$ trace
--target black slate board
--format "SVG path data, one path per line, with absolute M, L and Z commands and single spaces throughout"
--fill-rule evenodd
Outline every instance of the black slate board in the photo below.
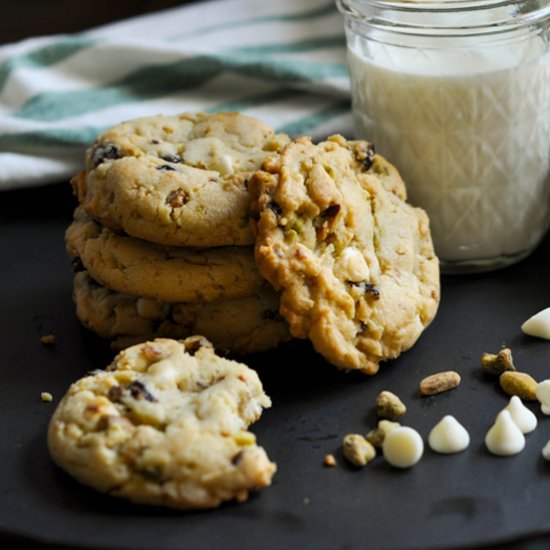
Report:
M 72 309 L 70 264 L 64 253 L 63 233 L 70 220 L 73 202 L 67 184 L 0 194 L 0 287 L 1 397 L 0 541 L 25 548 L 41 544 L 102 548 L 208 549 L 212 548 L 269 549 L 273 548 L 418 549 L 478 547 L 550 532 L 550 466 L 540 458 L 541 447 L 550 439 L 550 422 L 532 405 L 540 420 L 539 428 L 529 436 L 524 453 L 512 458 L 491 457 L 482 446 L 485 432 L 508 399 L 481 371 L 478 360 L 483 351 L 495 351 L 505 344 L 512 348 L 517 366 L 539 379 L 550 378 L 550 343 L 522 336 L 519 326 L 529 316 L 550 303 L 550 238 L 529 258 L 518 265 L 499 272 L 443 279 L 443 297 L 438 317 L 413 349 L 384 367 L 375 378 L 338 372 L 314 353 L 306 342 L 294 342 L 275 351 L 247 358 L 247 362 L 258 370 L 274 404 L 253 429 L 279 468 L 272 487 L 241 505 L 228 504 L 213 512 L 187 513 L 137 506 L 99 494 L 77 484 L 50 462 L 45 443 L 46 426 L 56 404 L 70 383 L 92 369 L 105 367 L 112 357 L 109 346 L 79 326 Z M 410 407 L 403 421 L 419 430 L 423 437 L 444 414 L 453 414 L 470 430 L 472 446 L 460 455 L 440 456 L 427 450 L 421 462 L 409 471 L 396 471 L 380 458 L 359 472 L 345 464 L 339 450 L 340 438 L 349 431 L 363 433 L 376 424 L 372 402 L 381 389 L 393 390 Z M 456 369 L 464 380 L 458 389 L 429 399 L 417 396 L 418 381 L 428 373 Z M 337 468 L 322 467 L 324 454 L 334 452 L 339 464 Z M 41 334 L 55 333 L 56 345 L 48 348 L 39 342 Z M 54 403 L 42 403 L 40 392 L 51 391 Z

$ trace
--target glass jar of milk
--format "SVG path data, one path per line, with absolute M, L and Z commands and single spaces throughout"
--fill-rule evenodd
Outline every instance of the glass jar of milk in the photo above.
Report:
M 435 246 L 443 271 L 456 273 L 488 270 L 512 264 L 528 255 L 543 237 L 549 225 L 550 201 L 550 0 L 446 0 L 435 1 L 337 0 L 339 9 L 345 14 L 354 117 L 357 136 L 373 142 L 377 151 L 398 167 L 408 187 L 410 201 L 428 211 Z

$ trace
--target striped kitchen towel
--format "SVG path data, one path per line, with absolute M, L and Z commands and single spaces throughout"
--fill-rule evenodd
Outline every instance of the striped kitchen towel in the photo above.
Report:
M 123 120 L 144 116 L 192 111 L 239 111 L 263 119 L 278 130 L 294 135 L 307 133 L 319 138 L 335 132 L 351 133 L 349 82 L 346 63 L 343 22 L 333 0 L 214 0 L 185 6 L 127 20 L 76 34 L 33 38 L 0 48 L 0 190 L 64 180 L 81 168 L 85 149 L 99 133 Z

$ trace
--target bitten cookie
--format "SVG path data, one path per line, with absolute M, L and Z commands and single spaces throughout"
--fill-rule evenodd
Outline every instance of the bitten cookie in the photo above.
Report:
M 310 339 L 316 349 L 330 362 L 343 369 L 358 369 L 369 374 L 376 373 L 380 361 L 396 357 L 412 346 L 435 315 L 439 300 L 439 271 L 430 236 L 428 218 L 423 210 L 412 207 L 403 201 L 404 191 L 390 181 L 385 174 L 370 170 L 372 164 L 359 162 L 357 147 L 340 136 L 334 136 L 315 146 L 309 138 L 299 138 L 264 163 L 264 170 L 251 178 L 252 209 L 256 217 L 256 259 L 260 272 L 281 294 L 281 314 L 288 320 L 293 336 Z
M 248 296 L 258 292 L 268 284 L 261 276 L 256 266 L 252 247 L 224 247 L 212 249 L 194 249 L 163 246 L 113 232 L 87 217 L 81 210 L 77 208 L 74 221 L 66 231 L 66 244 L 68 255 L 80 259 L 83 265 L 94 279 L 113 290 L 133 295 L 156 299 L 168 302 L 204 302 Z
M 76 175 L 71 182 L 82 207 L 87 214 L 113 230 L 164 245 L 208 247 L 235 245 L 249 245 L 253 243 L 248 217 L 249 199 L 247 184 L 250 175 L 259 168 L 268 155 L 284 146 L 289 140 L 285 134 L 275 134 L 273 129 L 259 120 L 237 113 L 199 114 L 151 117 L 132 120 L 118 125 L 98 137 L 86 155 L 86 171 Z
M 73 295 L 77 316 L 84 326 L 104 338 L 111 340 L 113 349 L 120 349 L 158 337 L 181 339 L 194 334 L 202 334 L 212 342 L 217 350 L 226 353 L 246 354 L 268 350 L 291 338 L 286 321 L 278 314 L 279 300 L 277 294 L 268 286 L 257 294 L 239 299 L 210 302 L 201 304 L 165 303 L 156 300 L 136 297 L 112 291 L 96 283 L 84 271 L 75 274 Z
M 139 503 L 182 508 L 211 508 L 229 500 L 245 501 L 250 491 L 268 486 L 276 469 L 247 427 L 259 418 L 262 410 L 271 404 L 255 371 L 242 364 L 217 357 L 206 339 L 192 336 L 183 341 L 160 339 L 129 348 L 119 354 L 106 371 L 97 371 L 73 384 L 59 404 L 50 422 L 48 436 L 49 450 L 54 461 L 80 482 L 101 491 Z

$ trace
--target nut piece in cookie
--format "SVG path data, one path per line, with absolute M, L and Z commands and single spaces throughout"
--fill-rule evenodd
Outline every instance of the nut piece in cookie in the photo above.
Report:
M 58 406 L 49 424 L 48 441 L 50 453 L 56 463 L 79 481 L 100 491 L 141 503 L 186 509 L 215 507 L 228 500 L 245 501 L 250 491 L 269 486 L 276 468 L 247 429 L 271 403 L 255 371 L 242 364 L 217 357 L 207 339 L 196 336 L 182 341 L 159 339 L 129 348 L 117 355 L 106 371 L 97 371 L 73 384 Z
M 256 261 L 260 272 L 281 295 L 280 313 L 288 322 L 293 336 L 310 339 L 316 349 L 330 362 L 343 369 L 357 369 L 369 374 L 376 373 L 380 361 L 394 358 L 412 346 L 436 314 L 440 293 L 438 260 L 434 253 L 426 213 L 403 202 L 404 190 L 397 185 L 383 184 L 384 169 L 380 175 L 371 170 L 368 146 L 358 158 L 356 151 L 361 149 L 356 141 L 353 145 L 340 136 L 334 136 L 316 145 L 307 137 L 295 139 L 279 154 L 272 155 L 251 179 L 249 185 L 256 238 Z

